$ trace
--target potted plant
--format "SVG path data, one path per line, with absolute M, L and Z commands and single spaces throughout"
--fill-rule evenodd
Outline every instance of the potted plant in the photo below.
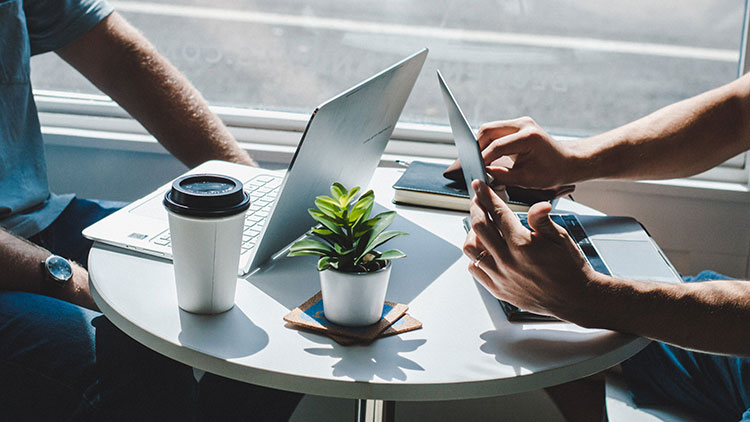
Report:
M 334 183 L 330 188 L 331 196 L 318 196 L 315 201 L 316 208 L 308 209 L 309 214 L 320 224 L 311 228 L 305 237 L 291 245 L 289 256 L 315 255 L 320 257 L 316 266 L 320 273 L 321 290 L 325 316 L 329 321 L 346 326 L 363 326 L 375 323 L 381 318 L 391 267 L 391 260 L 407 256 L 402 252 L 395 249 L 379 252 L 374 249 L 394 238 L 408 234 L 400 231 L 386 230 L 397 215 L 395 211 L 384 212 L 370 218 L 374 202 L 374 194 L 371 189 L 354 201 L 361 188 L 355 187 L 349 191 L 339 183 Z

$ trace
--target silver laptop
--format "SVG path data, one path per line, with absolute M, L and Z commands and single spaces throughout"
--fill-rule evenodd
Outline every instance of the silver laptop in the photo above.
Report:
M 428 50 L 423 49 L 320 105 L 314 110 L 286 173 L 276 172 L 218 161 L 210 161 L 195 168 L 188 173 L 218 173 L 233 176 L 242 181 L 251 196 L 251 206 L 246 216 L 239 274 L 245 275 L 264 264 L 291 242 L 303 234 L 314 222 L 307 213 L 316 196 L 328 193 L 332 183 L 337 181 L 349 188 L 368 185 L 427 56 Z M 82 235 L 93 240 L 171 259 L 171 252 L 167 216 L 161 202 L 171 182 L 152 193 L 85 229 Z
M 630 217 L 608 216 L 591 216 L 568 214 L 551 214 L 553 221 L 566 229 L 576 243 L 588 262 L 596 271 L 624 279 L 676 283 L 683 282 L 679 274 L 653 239 L 639 222 Z M 437 73 L 441 90 L 448 113 L 451 128 L 457 148 L 467 186 L 471 186 L 471 182 L 476 179 L 487 182 L 485 167 L 476 137 L 472 129 L 439 71 Z M 525 213 L 516 213 L 523 224 L 528 227 Z M 504 303 L 504 309 L 508 315 L 510 310 L 505 308 L 510 305 Z M 535 319 L 532 314 L 528 314 L 529 319 Z M 473 194 L 472 188 L 468 191 Z

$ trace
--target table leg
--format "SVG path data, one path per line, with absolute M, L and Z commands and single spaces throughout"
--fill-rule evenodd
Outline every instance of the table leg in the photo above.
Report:
M 382 418 L 383 422 L 395 422 L 395 401 L 382 401 Z
M 395 422 L 395 402 L 391 401 L 375 400 L 359 399 L 355 401 L 355 422 Z

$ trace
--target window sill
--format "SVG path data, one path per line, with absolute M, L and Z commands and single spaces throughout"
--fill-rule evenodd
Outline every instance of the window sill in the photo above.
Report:
M 126 150 L 164 151 L 139 123 L 106 96 L 35 90 L 34 94 L 42 124 L 50 135 L 54 133 L 81 134 L 86 138 L 92 135 L 105 141 L 107 148 Z M 286 163 L 290 161 L 309 119 L 309 114 L 266 110 L 213 106 L 212 110 L 219 115 L 237 140 L 258 160 L 273 163 Z M 449 126 L 398 122 L 386 151 L 385 164 L 393 158 L 406 157 L 451 162 L 457 155 Z M 659 185 L 675 187 L 675 195 L 681 196 L 686 193 L 683 188 L 696 188 L 699 193 L 690 192 L 686 194 L 702 196 L 705 189 L 739 193 L 746 190 L 749 174 L 745 168 L 746 154 L 742 154 L 711 170 L 692 178 L 687 182 L 655 182 Z M 556 135 L 556 139 L 563 141 L 573 139 L 569 136 Z M 692 180 L 709 182 L 693 183 Z

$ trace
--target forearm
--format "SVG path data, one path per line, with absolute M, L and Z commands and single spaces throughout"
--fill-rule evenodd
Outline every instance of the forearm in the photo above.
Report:
M 219 118 L 210 111 L 206 102 L 199 93 L 180 72 L 158 53 L 154 47 L 136 30 L 117 14 L 115 12 L 84 35 L 59 51 L 59 55 L 119 104 L 143 125 L 168 150 L 189 167 L 210 159 L 218 159 L 252 165 L 257 165 L 245 151 L 241 149 Z
M 58 286 L 47 280 L 41 264 L 51 253 L 43 248 L 0 229 L 0 267 L 4 270 L 0 272 L 0 290 L 21 291 L 54 297 L 96 310 L 96 306 L 91 299 L 88 287 L 88 274 L 86 270 L 73 262 L 74 276 L 65 286 Z
M 716 89 L 666 107 L 636 121 L 597 136 L 572 142 L 570 146 L 576 157 L 577 181 L 592 179 L 661 179 L 690 176 L 709 169 L 750 148 L 750 75 Z
M 0 230 L 0 266 L 5 269 L 0 274 L 0 288 L 5 290 L 22 291 L 44 294 L 50 292 L 55 293 L 49 286 L 45 286 L 42 282 L 44 275 L 41 264 L 50 254 L 48 251 L 23 239 L 17 237 L 3 230 Z
M 637 335 L 700 351 L 745 356 L 750 356 L 750 337 L 747 332 L 750 321 L 750 282 L 726 280 L 679 284 L 628 281 L 605 276 L 598 276 L 592 284 L 591 296 L 587 306 L 576 311 L 570 319 L 586 327 L 606 328 Z

